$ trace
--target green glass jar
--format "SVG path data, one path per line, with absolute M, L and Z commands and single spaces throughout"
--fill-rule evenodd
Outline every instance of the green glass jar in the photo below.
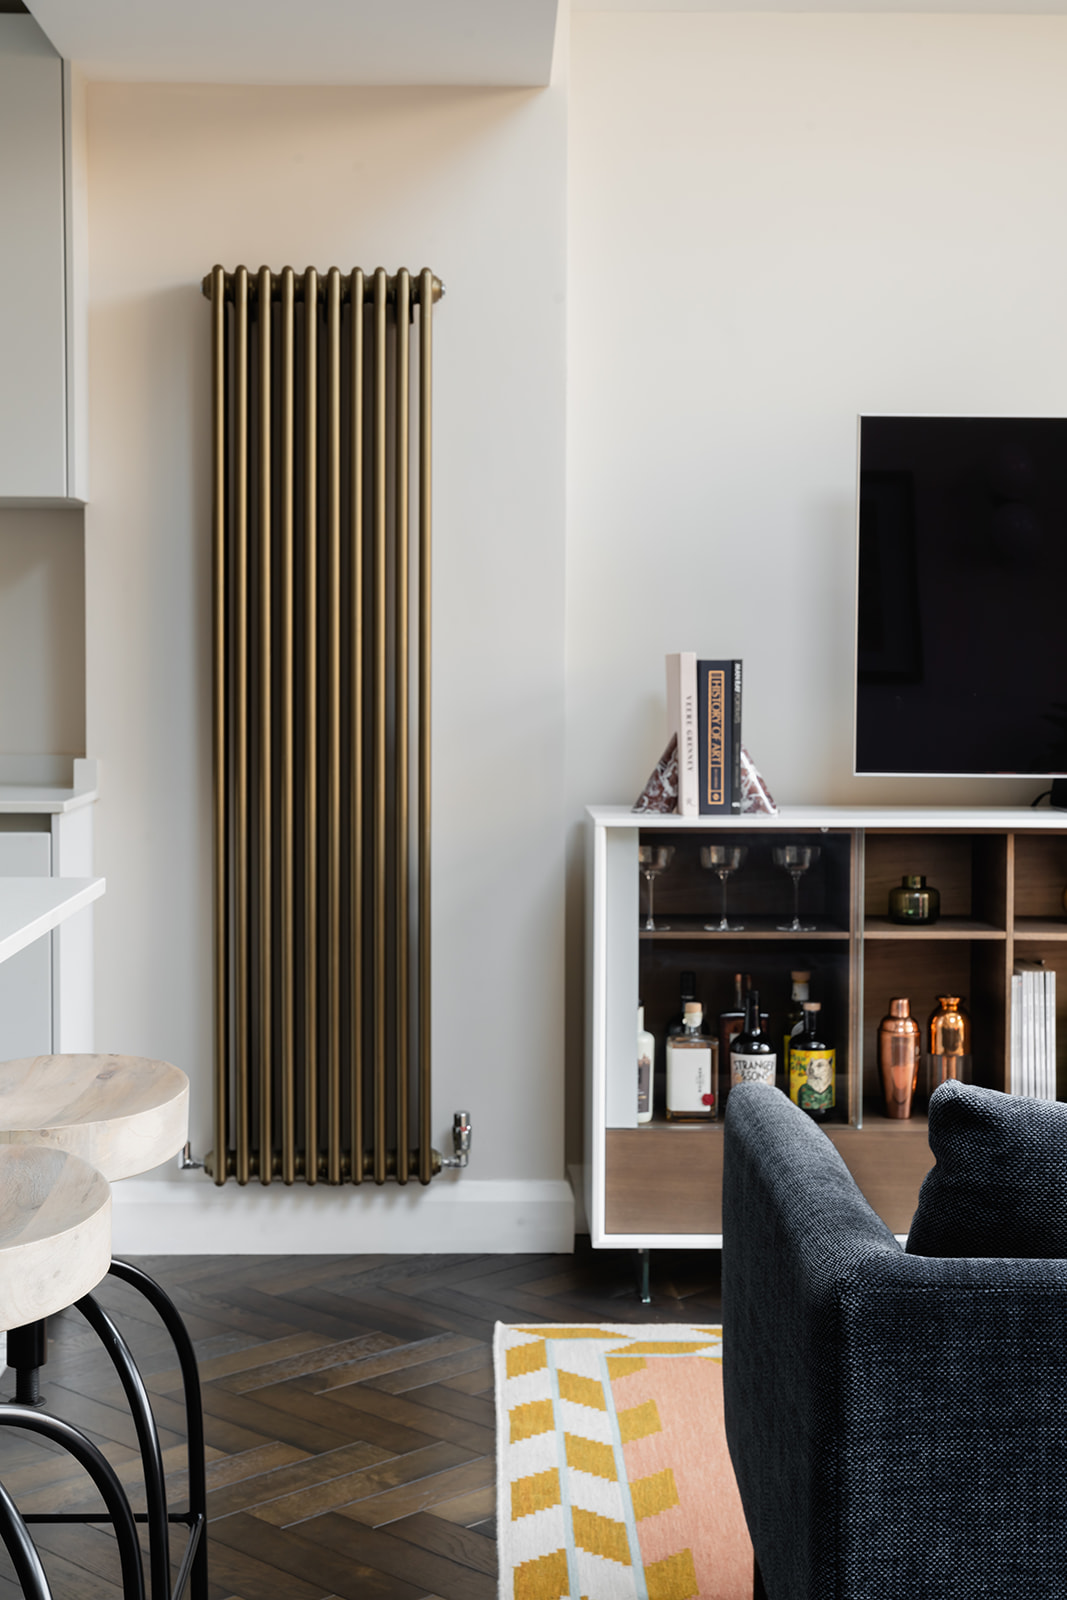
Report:
M 936 888 L 927 886 L 925 875 L 905 874 L 900 886 L 890 890 L 888 913 L 890 920 L 897 924 L 915 926 L 928 926 L 937 922 L 940 912 L 940 893 Z

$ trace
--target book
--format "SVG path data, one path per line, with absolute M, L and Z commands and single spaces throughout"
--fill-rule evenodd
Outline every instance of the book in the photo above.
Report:
M 696 817 L 699 813 L 698 796 L 698 756 L 696 679 L 697 661 L 696 652 L 677 652 L 666 656 L 668 735 L 677 739 L 677 811 L 679 815 Z
M 699 660 L 696 667 L 698 729 L 699 813 L 706 814 L 741 811 L 742 790 L 741 731 L 742 663 L 738 660 Z

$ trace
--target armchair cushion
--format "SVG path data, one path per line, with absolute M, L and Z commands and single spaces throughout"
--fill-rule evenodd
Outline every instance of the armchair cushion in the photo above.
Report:
M 949 1081 L 939 1086 L 930 1099 L 929 1142 L 937 1163 L 924 1180 L 906 1247 L 910 1254 L 947 1258 L 1067 1259 L 1067 1106 L 1015 1096 Z

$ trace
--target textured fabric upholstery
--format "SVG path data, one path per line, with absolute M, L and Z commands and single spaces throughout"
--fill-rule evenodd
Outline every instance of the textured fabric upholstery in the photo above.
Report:
M 910 1253 L 944 1257 L 1067 1258 L 1067 1106 L 949 1082 L 939 1085 L 930 1100 L 929 1141 L 937 1163 L 924 1180 L 906 1248 Z
M 863 1198 L 828 1138 L 779 1091 L 752 1084 L 731 1092 L 725 1124 L 723 1252 L 724 1384 L 727 1439 L 768 1600 L 1063 1600 L 1067 1589 L 1067 1261 L 946 1260 L 906 1254 Z

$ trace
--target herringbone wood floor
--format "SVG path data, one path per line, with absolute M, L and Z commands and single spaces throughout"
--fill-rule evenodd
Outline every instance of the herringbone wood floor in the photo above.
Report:
M 493 1322 L 716 1321 L 719 1315 L 718 1257 L 693 1253 L 653 1255 L 653 1305 L 638 1301 L 631 1255 L 593 1251 L 581 1243 L 574 1256 L 222 1257 L 140 1259 L 175 1299 L 195 1342 L 202 1371 L 208 1460 L 211 1600 L 490 1600 L 496 1595 L 494 1428 L 491 1345 Z M 112 1460 L 140 1509 L 135 1435 L 111 1366 L 77 1312 L 51 1322 L 51 1354 L 42 1381 L 48 1407 L 86 1430 Z M 143 1302 L 120 1285 L 106 1284 L 98 1294 L 120 1321 L 150 1386 L 175 1505 L 183 1488 L 184 1428 L 180 1383 L 168 1345 Z M 35 1529 L 56 1600 L 121 1600 L 112 1537 L 106 1528 Z M 25 1512 L 90 1510 L 94 1501 L 67 1457 L 7 1431 L 0 1438 L 0 1476 Z M 0 1600 L 18 1594 L 9 1566 L 0 1564 Z

